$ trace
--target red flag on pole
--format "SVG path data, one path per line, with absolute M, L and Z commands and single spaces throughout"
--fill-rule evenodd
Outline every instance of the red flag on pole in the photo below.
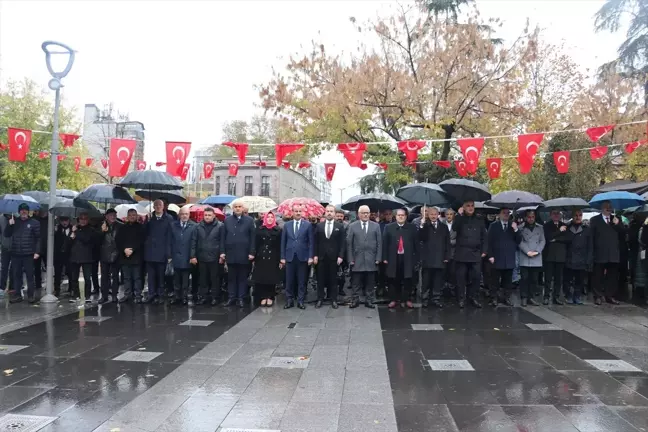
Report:
M 135 164 L 136 168 L 136 170 L 140 171 L 141 170 L 146 170 L 147 165 L 145 161 L 141 160 L 137 160 Z
M 589 150 L 590 154 L 592 160 L 596 160 L 601 158 L 605 156 L 607 153 L 608 147 L 606 146 L 599 146 L 592 148 Z
M 501 167 L 501 163 L 502 159 L 500 158 L 488 158 L 486 161 L 487 168 L 489 177 L 492 179 L 495 179 L 500 177 Z
M 190 164 L 184 164 L 181 171 L 180 176 L 181 181 L 186 181 L 190 166 Z
M 57 157 L 57 161 L 62 161 L 66 159 L 66 155 L 64 154 L 58 154 Z
M 570 161 L 570 151 L 559 151 L 553 153 L 554 162 L 556 169 L 559 174 L 564 174 L 569 171 Z
M 26 162 L 26 156 L 29 151 L 30 147 L 32 131 L 24 129 L 7 128 L 9 150 L 8 157 L 9 161 L 22 162 Z
M 483 148 L 485 138 L 481 137 L 479 138 L 473 138 L 457 139 L 457 142 L 462 152 L 464 159 L 467 163 L 467 170 L 471 173 L 475 173 L 479 164 L 479 160 L 481 152 Z
M 77 139 L 81 137 L 78 135 L 72 134 L 60 133 L 59 135 L 60 139 L 63 143 L 63 148 L 65 148 L 72 147 Z
M 186 160 L 191 148 L 191 142 L 166 142 L 166 171 L 173 176 L 181 176 Z
M 100 161 L 104 169 L 106 169 L 108 166 L 108 160 L 104 159 L 101 159 Z
M 309 162 L 299 162 L 298 167 L 298 169 L 303 169 L 311 167 L 311 163 Z
M 49 156 L 49 152 L 45 151 L 40 151 L 38 156 L 40 160 L 41 159 L 44 159 L 48 157 Z
M 223 145 L 233 148 L 236 152 L 239 160 L 239 164 L 241 164 L 241 165 L 245 163 L 246 157 L 248 151 L 248 147 L 249 147 L 247 143 L 224 142 Z
M 605 135 L 614 129 L 615 125 L 608 125 L 604 126 L 600 126 L 588 128 L 586 131 L 587 135 L 592 142 L 596 143 Z
M 205 179 L 211 179 L 214 168 L 214 163 L 212 162 L 207 162 L 203 164 L 203 175 Z
M 440 161 L 434 161 L 433 164 L 442 168 L 443 168 L 447 169 L 451 167 L 451 162 L 447 160 L 442 160 Z
M 77 156 L 78 157 L 74 157 L 74 163 L 75 171 L 78 172 L 80 168 L 81 162 L 81 158 Z
M 466 162 L 463 160 L 458 160 L 454 162 L 457 173 L 462 177 L 466 177 L 468 175 L 467 166 Z
M 388 169 L 388 164 L 386 163 L 378 162 L 380 163 L 376 163 L 376 167 L 377 166 L 385 171 Z
M 126 175 L 128 171 L 134 150 L 136 146 L 136 141 L 128 139 L 118 139 L 114 138 L 110 140 L 109 161 L 109 166 L 108 175 L 111 177 L 122 177 Z
M 329 183 L 333 179 L 336 167 L 336 163 L 325 163 L 324 166 L 325 166 L 326 178 Z
M 93 158 L 86 158 L 85 161 L 85 165 L 88 167 L 90 167 L 93 162 Z
M 229 174 L 231 176 L 235 176 L 239 173 L 238 172 L 239 165 L 235 163 L 230 163 L 228 164 Z
M 418 157 L 418 151 L 425 147 L 426 143 L 425 141 L 415 140 L 408 141 L 400 141 L 397 146 L 399 151 L 402 151 L 405 155 L 407 162 L 415 162 Z

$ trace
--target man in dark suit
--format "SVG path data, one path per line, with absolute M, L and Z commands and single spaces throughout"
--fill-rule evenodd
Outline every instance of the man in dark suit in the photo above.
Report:
M 329 204 L 325 210 L 325 217 L 326 221 L 318 224 L 315 233 L 315 255 L 313 259 L 314 264 L 317 265 L 318 291 L 318 300 L 316 304 L 316 308 L 320 308 L 325 297 L 325 287 L 329 295 L 333 309 L 337 309 L 338 290 L 337 277 L 338 268 L 342 263 L 344 254 L 346 233 L 343 224 L 334 220 L 335 216 L 335 207 Z
M 618 218 L 612 214 L 612 207 L 610 202 L 604 202 L 602 205 L 602 213 L 590 219 L 590 225 L 594 251 L 592 282 L 595 300 L 595 305 L 601 305 L 603 297 L 608 303 L 615 304 L 620 304 L 615 298 L 618 287 L 618 270 L 620 259 L 620 235 L 624 229 Z
M 554 209 L 551 213 L 551 220 L 543 225 L 544 231 L 546 246 L 543 252 L 544 256 L 543 258 L 545 282 L 544 299 L 543 304 L 548 305 L 551 297 L 555 305 L 562 305 L 565 303 L 561 300 L 563 289 L 563 276 L 567 252 L 567 237 L 568 239 L 567 226 L 561 220 L 561 212 Z
M 216 305 L 220 300 L 220 279 L 219 275 L 220 265 L 220 241 L 222 234 L 222 224 L 216 219 L 214 209 L 210 207 L 206 207 L 204 214 L 204 219 L 197 225 L 191 250 L 191 263 L 199 266 L 200 288 L 199 298 L 196 304 L 202 305 L 210 301 L 212 305 Z
M 186 295 L 188 297 L 188 301 L 192 302 L 192 296 L 188 293 L 189 289 L 189 278 L 192 265 L 196 265 L 195 259 L 191 259 L 191 255 L 195 242 L 196 223 L 189 219 L 189 210 L 186 208 L 181 208 L 178 216 L 179 220 L 172 222 L 169 240 L 169 247 L 170 251 L 169 256 L 174 268 L 174 297 L 170 303 L 171 305 L 183 304 L 187 304 Z M 218 254 L 215 259 L 218 260 Z
M 457 292 L 459 308 L 463 308 L 465 305 L 466 296 L 474 308 L 481 308 L 482 306 L 478 299 L 480 279 L 481 273 L 480 269 L 481 259 L 486 256 L 486 232 L 483 220 L 475 214 L 475 209 L 474 202 L 468 201 L 463 204 L 463 214 L 456 218 L 452 226 L 452 230 L 456 233 L 455 260 L 456 264 Z
M 146 236 L 144 247 L 144 259 L 147 265 L 148 287 L 148 296 L 144 303 L 163 304 L 165 301 L 164 297 L 165 279 L 165 268 L 169 258 L 168 253 L 169 235 L 173 218 L 164 212 L 164 203 L 159 199 L 154 202 L 154 212 L 145 226 Z
M 517 238 L 518 228 L 515 221 L 510 221 L 510 210 L 503 207 L 500 211 L 498 220 L 494 221 L 489 227 L 487 239 L 488 245 L 487 253 L 488 259 L 492 266 L 491 297 L 490 306 L 496 307 L 498 303 L 502 303 L 508 306 L 514 306 L 511 299 L 512 287 L 512 277 L 516 264 L 516 259 L 518 239 Z
M 418 239 L 416 226 L 407 222 L 408 213 L 406 209 L 398 209 L 396 213 L 396 223 L 391 223 L 385 227 L 383 235 L 382 257 L 383 263 L 386 267 L 386 274 L 390 283 L 390 299 L 389 308 L 394 308 L 399 302 L 402 308 L 406 302 L 409 309 L 414 308 L 410 297 L 412 289 L 412 279 L 418 254 Z
M 428 219 L 422 219 L 419 223 L 419 239 L 421 243 L 421 256 L 423 272 L 423 280 L 421 296 L 423 300 L 422 307 L 427 308 L 430 301 L 430 290 L 431 292 L 431 302 L 434 307 L 442 308 L 441 295 L 446 267 L 451 258 L 450 232 L 445 224 L 439 220 L 439 211 L 436 207 L 432 207 L 427 211 Z
M 282 232 L 281 245 L 281 263 L 286 266 L 286 285 L 285 289 L 286 299 L 285 309 L 294 307 L 295 293 L 297 297 L 298 308 L 305 309 L 304 303 L 306 290 L 306 283 L 308 270 L 308 266 L 313 263 L 314 249 L 313 230 L 312 225 L 309 221 L 302 219 L 302 207 L 296 204 L 293 208 L 293 220 L 285 224 Z
M 229 299 L 225 306 L 232 306 L 237 305 L 242 308 L 244 305 L 243 299 L 248 294 L 248 278 L 251 262 L 254 258 L 255 254 L 255 227 L 254 220 L 249 216 L 243 215 L 243 204 L 240 200 L 236 200 L 231 203 L 233 214 L 227 217 L 224 222 L 221 234 L 220 258 L 227 262 L 228 272 L 228 293 Z

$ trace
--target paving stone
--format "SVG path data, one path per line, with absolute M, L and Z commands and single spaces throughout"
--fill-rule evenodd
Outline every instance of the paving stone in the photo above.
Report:
M 604 372 L 641 372 L 641 369 L 635 367 L 623 360 L 591 360 L 584 360 L 593 366 L 598 369 Z
M 474 371 L 474 369 L 470 363 L 467 360 L 458 359 L 454 360 L 428 360 L 430 367 L 435 371 Z
M 214 321 L 206 320 L 196 320 L 190 319 L 179 324 L 179 325 L 184 326 L 202 327 L 206 327 L 214 323 Z
M 29 345 L 6 345 L 0 344 L 0 355 L 7 355 L 15 353 L 21 350 L 29 347 Z
M 112 360 L 118 361 L 141 362 L 149 362 L 159 356 L 163 354 L 162 352 L 144 351 L 127 351 L 116 357 Z

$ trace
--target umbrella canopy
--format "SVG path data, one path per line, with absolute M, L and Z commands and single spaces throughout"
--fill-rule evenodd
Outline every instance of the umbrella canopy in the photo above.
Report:
M 603 202 L 609 201 L 614 209 L 621 210 L 632 207 L 636 207 L 645 204 L 645 199 L 639 195 L 634 193 L 623 191 L 615 191 L 613 192 L 606 192 L 595 195 L 590 202 L 590 206 L 596 209 L 601 209 Z
M 38 210 L 41 207 L 37 200 L 30 196 L 25 195 L 21 194 L 6 194 L 4 195 L 0 195 L 0 213 L 10 214 L 13 213 L 18 213 L 18 208 L 21 204 L 25 204 L 29 206 L 30 211 Z
M 49 210 L 54 216 L 59 217 L 77 218 L 82 213 L 86 213 L 91 217 L 101 217 L 101 212 L 94 206 L 90 202 L 82 200 L 76 200 L 69 198 L 64 198 L 58 197 L 56 203 Z
M 481 202 L 475 202 L 475 210 L 477 213 L 486 215 L 489 214 L 496 214 L 500 212 L 499 208 L 487 205 L 485 203 Z
M 173 213 L 178 214 L 180 210 L 180 207 L 177 205 L 172 203 L 168 205 L 168 211 L 175 212 Z
M 516 190 L 511 190 L 498 193 L 485 203 L 487 205 L 499 208 L 517 209 L 521 207 L 542 205 L 543 199 L 539 196 L 528 192 Z
M 36 200 L 41 206 L 49 204 L 49 201 L 50 197 L 49 193 L 41 191 L 26 191 L 21 194 L 27 196 L 28 196 Z
M 466 179 L 449 179 L 440 183 L 439 186 L 455 201 L 459 203 L 463 203 L 467 201 L 486 201 L 491 199 L 491 193 L 487 187 L 475 181 Z
M 72 199 L 77 197 L 79 193 L 73 190 L 65 189 L 57 189 L 56 192 L 56 196 L 59 197 Z
M 147 209 L 139 204 L 121 204 L 114 207 L 117 213 L 117 217 L 122 220 L 126 219 L 128 211 L 132 209 L 136 210 L 139 216 L 145 216 L 151 213 Z
M 361 205 L 368 205 L 371 211 L 378 211 L 391 209 L 392 210 L 404 207 L 408 204 L 401 199 L 395 197 L 391 195 L 376 193 L 360 195 L 352 197 L 342 204 L 342 209 L 352 211 L 356 211 Z
M 149 170 L 142 170 L 128 173 L 117 185 L 128 188 L 169 191 L 172 190 L 179 190 L 183 189 L 183 185 L 178 179 L 163 171 Z
M 213 205 L 228 205 L 238 197 L 231 195 L 223 194 L 221 195 L 216 195 L 210 196 L 204 199 L 199 202 L 200 204 Z
M 203 220 L 205 207 L 206 208 L 211 206 L 204 204 L 187 204 L 181 208 L 188 208 L 190 213 L 190 218 L 196 222 L 200 222 Z M 215 213 L 216 219 L 223 221 L 226 217 L 224 213 L 220 209 L 211 207 Z
M 166 200 L 170 204 L 185 204 L 187 201 L 186 197 L 183 195 L 182 191 L 178 190 L 164 191 L 166 190 L 151 190 L 147 189 L 145 190 L 136 190 L 135 194 L 140 197 L 152 201 L 159 199 Z
M 128 192 L 127 190 L 117 185 L 105 184 L 94 184 L 82 191 L 75 199 L 79 201 L 88 201 L 107 204 L 136 204 L 137 202 Z
M 244 206 L 248 208 L 248 213 L 263 213 L 267 212 L 272 209 L 278 207 L 275 201 L 268 197 L 256 196 L 245 196 L 240 198 Z
M 312 216 L 321 217 L 325 212 L 325 208 L 316 200 L 308 198 L 291 198 L 282 202 L 277 208 L 277 212 L 284 216 L 292 217 L 292 209 L 294 205 L 302 205 L 302 216 L 305 218 L 309 218 Z
M 590 207 L 589 203 L 584 200 L 580 198 L 574 198 L 565 197 L 549 200 L 544 202 L 544 208 L 548 210 L 570 211 L 577 210 L 582 210 Z
M 396 197 L 409 203 L 426 205 L 429 206 L 445 206 L 449 205 L 450 199 L 444 190 L 438 185 L 431 183 L 418 183 L 414 184 L 410 184 L 402 187 L 396 192 Z

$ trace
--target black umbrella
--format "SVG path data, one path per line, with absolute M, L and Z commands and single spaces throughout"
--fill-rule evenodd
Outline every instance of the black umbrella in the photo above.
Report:
M 392 210 L 405 207 L 407 203 L 391 195 L 376 193 L 371 194 L 358 195 L 349 199 L 344 203 L 342 205 L 342 209 L 352 211 L 356 211 L 361 205 L 367 205 L 373 211 L 379 211 L 391 209 Z
M 410 184 L 402 187 L 396 192 L 396 197 L 413 204 L 420 204 L 430 206 L 445 206 L 450 203 L 450 199 L 440 186 L 432 183 L 417 183 L 415 184 Z
M 22 193 L 22 195 L 25 195 L 35 199 L 41 206 L 42 209 L 43 205 L 48 205 L 50 197 L 49 193 L 41 191 L 27 191 Z
M 55 216 L 60 217 L 77 218 L 82 213 L 86 213 L 91 217 L 100 217 L 101 215 L 99 210 L 89 202 L 84 200 L 76 200 L 68 198 L 64 198 L 58 197 L 56 203 L 49 211 Z
M 57 189 L 56 192 L 56 196 L 59 197 L 72 199 L 77 197 L 79 193 L 73 190 L 65 189 Z
M 134 193 L 140 197 L 150 201 L 153 201 L 157 199 L 161 199 L 165 200 L 170 204 L 174 204 L 178 205 L 185 204 L 187 200 L 180 190 L 171 191 L 149 190 L 138 190 Z
M 528 192 L 516 190 L 511 190 L 507 191 L 501 192 L 494 196 L 484 204 L 499 208 L 517 209 L 521 207 L 532 206 L 538 206 L 543 204 L 543 199 L 539 196 Z
M 583 199 L 579 198 L 574 198 L 565 197 L 549 200 L 544 202 L 544 208 L 548 210 L 570 211 L 577 210 L 582 210 L 590 207 L 589 203 Z
M 178 179 L 163 171 L 149 170 L 142 170 L 128 173 L 117 185 L 128 188 L 152 190 L 163 190 L 167 191 L 172 190 L 180 190 L 184 187 Z
M 487 187 L 475 181 L 466 179 L 449 179 L 440 183 L 439 186 L 455 201 L 459 203 L 463 203 L 467 201 L 485 201 L 491 199 L 491 193 Z
M 106 204 L 134 204 L 138 202 L 129 194 L 127 190 L 117 185 L 105 184 L 94 184 L 84 190 L 74 199 L 75 203 L 83 201 L 88 201 Z

